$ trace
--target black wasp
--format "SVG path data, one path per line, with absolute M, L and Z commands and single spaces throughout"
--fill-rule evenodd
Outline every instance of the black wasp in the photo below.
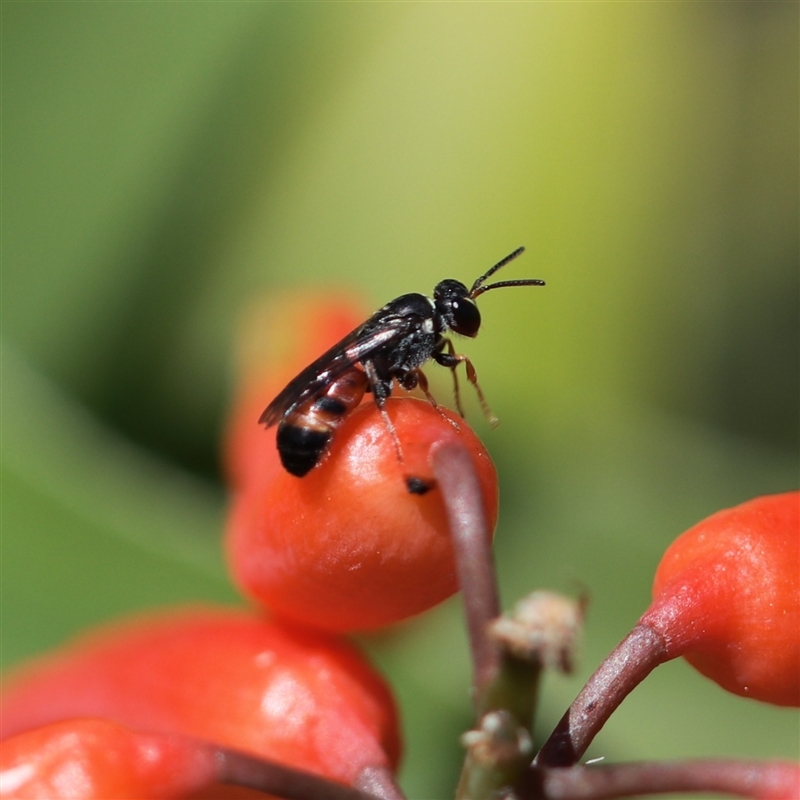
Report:
M 523 252 L 524 248 L 520 247 L 500 261 L 475 281 L 471 289 L 453 278 L 437 283 L 432 298 L 416 293 L 405 294 L 391 301 L 297 375 L 266 408 L 258 421 L 268 427 L 278 423 L 277 444 L 282 465 L 290 473 L 301 478 L 319 463 L 336 430 L 351 411 L 357 407 L 366 392 L 371 392 L 394 442 L 398 457 L 402 460 L 398 436 L 384 407 L 395 379 L 404 389 L 420 388 L 433 406 L 439 407 L 428 389 L 428 383 L 420 367 L 430 359 L 453 371 L 457 411 L 463 417 L 456 372 L 459 363 L 464 362 L 468 379 L 474 386 L 485 414 L 491 416 L 478 383 L 474 367 L 468 357 L 456 353 L 451 340 L 444 335 L 449 331 L 472 338 L 478 334 L 482 318 L 474 300 L 489 289 L 513 286 L 542 286 L 545 281 L 533 279 L 503 281 L 485 285 L 488 278 Z

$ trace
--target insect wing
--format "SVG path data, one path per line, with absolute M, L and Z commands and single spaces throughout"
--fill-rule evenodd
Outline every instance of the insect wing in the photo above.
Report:
M 340 374 L 353 365 L 354 361 L 348 355 L 348 351 L 355 345 L 364 326 L 362 325 L 346 336 L 299 373 L 271 402 L 260 417 L 259 422 L 269 427 L 275 424 L 290 410 L 319 392 Z
M 297 375 L 272 401 L 259 418 L 259 422 L 269 427 L 279 422 L 286 413 L 322 391 L 337 377 L 355 364 L 368 358 L 371 354 L 401 338 L 407 333 L 408 323 L 401 318 L 390 319 L 379 327 L 375 326 L 376 315 L 346 336 Z

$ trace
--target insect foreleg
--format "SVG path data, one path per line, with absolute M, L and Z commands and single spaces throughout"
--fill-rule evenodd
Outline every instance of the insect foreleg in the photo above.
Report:
M 461 417 L 465 419 L 465 413 L 461 403 L 459 381 L 456 369 L 461 359 L 456 353 L 454 346 L 451 340 L 443 337 L 438 345 L 438 351 L 433 354 L 433 358 L 437 363 L 450 369 L 453 378 L 456 409 Z M 447 353 L 442 352 L 447 347 Z
M 490 425 L 495 426 L 500 422 L 493 413 L 487 403 L 478 382 L 476 370 L 468 357 L 462 354 L 457 354 L 452 343 L 449 339 L 443 339 L 442 348 L 447 347 L 448 353 L 440 351 L 433 354 L 434 360 L 441 365 L 450 368 L 454 377 L 454 382 L 456 394 L 456 403 L 460 416 L 464 416 L 461 406 L 456 373 L 456 368 L 462 361 L 465 365 L 468 380 L 475 388 L 484 415 Z
M 453 377 L 454 387 L 454 397 L 457 411 L 462 418 L 466 417 L 461 403 L 459 383 L 456 368 L 459 362 L 454 346 L 451 340 L 443 337 L 437 346 L 438 350 L 433 355 L 433 359 L 441 365 L 449 368 Z M 448 353 L 441 352 L 447 347 Z

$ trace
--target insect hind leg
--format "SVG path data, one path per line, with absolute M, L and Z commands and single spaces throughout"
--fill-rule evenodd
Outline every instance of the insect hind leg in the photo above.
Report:
M 493 428 L 500 422 L 491 410 L 479 385 L 475 368 L 470 359 L 465 355 L 456 353 L 452 340 L 445 339 L 442 346 L 447 348 L 447 353 L 440 351 L 432 356 L 441 365 L 450 368 L 453 375 L 457 410 L 461 416 L 465 416 L 461 405 L 458 381 L 456 370 L 458 364 L 464 362 L 468 380 L 475 388 L 483 414 Z

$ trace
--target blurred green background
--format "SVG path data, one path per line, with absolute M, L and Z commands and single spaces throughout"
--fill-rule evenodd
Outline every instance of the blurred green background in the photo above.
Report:
M 797 8 L 792 3 L 118 3 L 20 2 L 2 6 L 2 462 L 2 659 L 4 666 L 57 643 L 87 625 L 131 610 L 189 600 L 236 601 L 217 551 L 226 502 L 218 472 L 218 441 L 229 395 L 236 325 L 251 298 L 287 286 L 353 286 L 375 307 L 407 290 L 427 292 L 444 276 L 470 281 L 519 244 L 529 249 L 503 276 L 545 278 L 547 288 L 491 293 L 480 300 L 485 322 L 478 341 L 464 343 L 502 425 L 489 432 L 471 395 L 467 411 L 496 459 L 503 494 L 496 549 L 505 604 L 534 586 L 589 592 L 592 599 L 578 674 L 546 681 L 540 735 L 546 734 L 592 670 L 644 610 L 658 555 L 679 532 L 720 507 L 798 486 L 798 56 Z M 696 756 L 797 756 L 800 740 L 797 714 L 729 696 L 679 663 L 659 669 L 620 709 L 589 753 L 615 759 Z M 468 665 L 457 599 L 425 617 L 366 643 L 398 689 L 408 732 L 403 784 L 413 800 L 451 797 L 460 759 L 457 735 L 469 724 Z

